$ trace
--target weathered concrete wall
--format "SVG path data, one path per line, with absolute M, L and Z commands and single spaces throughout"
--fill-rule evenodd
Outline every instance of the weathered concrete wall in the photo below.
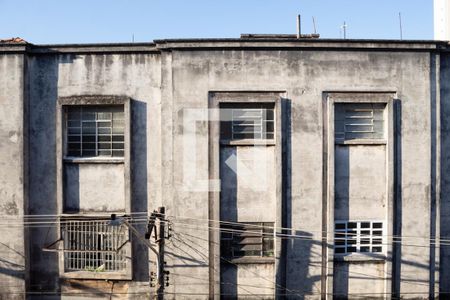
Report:
M 221 171 L 221 220 L 235 222 L 274 222 L 276 218 L 276 198 L 275 157 L 274 146 L 265 147 L 241 146 L 235 147 L 221 147 L 221 161 L 220 165 Z
M 401 161 L 402 176 L 401 185 L 403 192 L 402 207 L 402 229 L 410 235 L 419 235 L 427 239 L 429 235 L 430 207 L 430 196 L 427 191 L 430 184 L 430 123 L 427 117 L 430 112 L 430 83 L 429 79 L 430 57 L 428 53 L 415 52 L 313 51 L 226 50 L 222 51 L 175 51 L 166 57 L 167 86 L 162 86 L 172 103 L 166 109 L 171 112 L 165 116 L 179 116 L 184 108 L 207 108 L 207 92 L 233 90 L 286 91 L 290 105 L 291 117 L 287 141 L 290 178 L 286 215 L 289 221 L 288 226 L 294 228 L 297 234 L 310 235 L 313 240 L 295 239 L 287 240 L 287 288 L 315 296 L 320 293 L 321 267 L 322 195 L 323 189 L 322 157 L 323 143 L 322 96 L 324 91 L 396 91 L 402 104 Z M 403 258 L 400 271 L 402 291 L 413 290 L 420 293 L 428 293 L 428 272 L 429 247 L 418 248 L 402 245 Z M 208 193 L 189 193 L 178 188 L 170 193 L 171 199 L 162 198 L 173 204 L 168 209 L 178 215 L 188 215 L 193 218 L 204 219 L 208 218 Z M 177 149 L 173 155 L 173 172 L 164 176 L 174 176 L 173 186 L 180 186 L 182 182 L 182 131 L 178 130 L 182 123 L 180 118 L 174 118 L 173 149 Z M 197 137 L 199 147 L 195 150 L 207 157 L 207 135 L 202 131 Z M 197 161 L 197 175 L 202 178 L 207 178 L 207 159 Z M 185 268 L 185 275 L 193 273 L 206 279 L 207 268 L 198 269 Z M 207 242 L 201 242 L 202 252 L 207 248 Z M 422 284 L 413 286 L 412 277 Z M 190 204 L 182 209 L 188 198 Z
M 186 132 L 183 126 L 184 110 L 190 108 L 208 109 L 208 94 L 212 91 L 285 91 L 283 116 L 287 117 L 284 138 L 284 216 L 287 225 L 298 238 L 285 240 L 285 281 L 274 282 L 284 270 L 270 265 L 247 266 L 232 274 L 241 285 L 240 291 L 258 278 L 264 291 L 251 288 L 251 293 L 271 293 L 275 285 L 284 286 L 279 292 L 302 298 L 318 298 L 322 290 L 322 262 L 323 198 L 326 187 L 323 166 L 324 137 L 323 96 L 326 91 L 392 91 L 397 93 L 400 105 L 400 127 L 394 136 L 398 151 L 396 160 L 398 191 L 397 216 L 402 235 L 421 237 L 423 248 L 403 242 L 396 258 L 394 289 L 407 293 L 404 297 L 427 297 L 430 290 L 430 249 L 428 243 L 432 222 L 433 158 L 437 140 L 432 139 L 434 97 L 429 87 L 435 83 L 429 74 L 432 68 L 429 52 L 421 51 L 298 49 L 283 50 L 251 49 L 162 51 L 158 53 L 122 54 L 66 54 L 60 53 L 30 54 L 26 64 L 29 80 L 29 115 L 24 117 L 25 107 L 23 67 L 25 63 L 21 55 L 1 55 L 0 63 L 0 82 L 0 101 L 3 106 L 0 128 L 2 154 L 0 175 L 3 215 L 12 215 L 13 219 L 22 214 L 27 191 L 24 170 L 29 166 L 29 190 L 28 213 L 54 215 L 62 205 L 57 199 L 57 134 L 56 113 L 58 97 L 78 95 L 124 95 L 131 98 L 131 212 L 150 211 L 163 204 L 173 222 L 173 235 L 167 246 L 167 266 L 171 272 L 168 293 L 178 293 L 180 298 L 209 298 L 210 276 L 219 265 L 208 267 L 211 257 L 220 259 L 220 253 L 209 253 L 208 230 L 217 231 L 219 226 L 208 222 L 209 212 L 209 190 L 190 190 L 184 183 L 194 172 L 184 168 L 186 150 L 195 153 L 195 179 L 208 180 L 210 167 L 209 154 L 208 122 L 198 122 L 195 133 Z M 58 291 L 60 287 L 58 254 L 42 252 L 42 247 L 58 238 L 55 224 L 29 228 L 30 291 Z M 11 225 L 7 232 L 1 235 L 2 259 L 7 259 L 4 275 L 0 275 L 1 290 L 24 285 L 24 257 L 23 228 Z M 391 283 L 386 281 L 392 254 L 388 253 L 387 262 L 367 266 L 367 262 L 351 265 L 347 273 L 354 277 L 351 282 L 343 276 L 336 275 L 348 292 L 358 293 L 363 290 L 361 281 L 378 291 L 390 289 Z M 125 290 L 148 292 L 149 271 L 148 250 L 134 240 L 133 245 L 133 280 Z M 449 59 L 444 55 L 442 62 L 441 88 L 442 102 L 442 173 L 448 172 L 446 151 L 447 113 Z M 361 210 L 351 203 L 349 210 L 353 218 L 378 217 L 378 208 L 386 201 L 380 198 L 377 205 L 369 209 L 362 203 Z M 441 236 L 450 236 L 445 219 L 450 214 L 445 199 L 449 185 L 443 176 L 442 185 Z M 449 290 L 446 267 L 449 263 L 446 247 L 441 247 L 441 290 Z M 251 206 L 257 217 L 274 218 L 275 209 L 263 211 L 266 205 Z M 29 165 L 24 158 L 24 118 L 29 126 Z M 196 137 L 196 147 L 185 149 L 184 139 L 187 133 Z M 377 168 L 375 173 L 360 178 L 359 186 L 381 174 L 383 169 Z M 374 164 L 387 165 L 379 153 L 369 154 Z M 355 176 L 362 172 L 357 166 L 364 158 L 355 160 Z M 381 279 L 358 278 L 361 272 Z M 93 203 L 92 210 L 103 210 L 102 203 Z M 374 180 L 377 192 L 386 183 Z M 62 283 L 66 292 L 73 290 L 73 286 Z M 261 266 L 265 271 L 248 273 Z M 345 273 L 345 268 L 337 268 L 336 272 Z M 272 189 L 281 194 L 280 186 Z M 86 283 L 93 288 L 99 284 Z
M 223 271 L 222 278 L 221 293 L 225 298 L 227 297 L 232 298 L 238 296 L 242 298 L 247 297 L 253 299 L 273 299 L 274 292 L 275 288 L 272 280 L 262 280 L 262 278 L 274 278 L 274 264 L 268 263 L 270 264 L 242 264 L 238 266 L 227 266 Z
M 386 146 L 368 145 L 363 145 L 341 146 L 336 145 L 335 158 L 335 220 L 351 220 L 362 221 L 366 220 L 383 221 L 387 218 L 387 178 Z
M 30 196 L 29 206 L 30 214 L 56 214 L 62 204 L 57 201 L 57 179 L 56 164 L 57 159 L 56 146 L 60 137 L 56 137 L 56 113 L 58 97 L 78 95 L 123 95 L 131 98 L 131 189 L 132 195 L 131 212 L 143 212 L 154 209 L 160 193 L 160 133 L 160 70 L 159 55 L 148 54 L 58 54 L 30 56 L 28 65 L 30 76 L 30 148 L 32 153 L 30 159 Z M 31 237 L 30 258 L 33 262 L 30 267 L 31 290 L 42 292 L 59 290 L 59 278 L 58 254 L 43 252 L 42 247 L 57 239 L 56 226 L 52 225 L 48 227 L 31 228 Z M 134 282 L 129 285 L 128 291 L 149 292 L 149 265 L 141 262 L 148 261 L 148 249 L 133 239 L 133 276 Z M 98 195 L 105 193 L 105 198 L 99 202 L 85 202 L 89 210 L 104 212 L 104 201 L 108 202 L 108 209 L 119 209 L 119 204 L 110 203 L 111 199 L 123 200 L 119 193 L 112 196 L 110 186 L 114 185 L 114 193 L 123 186 L 124 182 L 99 184 L 94 180 L 95 188 L 91 185 L 80 187 L 80 191 L 88 189 Z M 92 165 L 84 165 L 86 178 L 97 176 L 104 178 L 115 175 L 110 168 L 118 165 L 108 166 L 102 171 Z M 138 227 L 143 233 L 145 228 Z M 94 173 L 90 172 L 94 168 Z
M 26 255 L 23 218 L 24 212 L 24 205 L 26 205 L 27 185 L 26 169 L 27 165 L 26 149 L 27 141 L 27 131 L 24 120 L 27 104 L 24 92 L 25 80 L 24 76 L 25 58 L 23 54 L 1 54 L 0 59 L 0 148 L 0 215 L 2 219 L 0 239 L 0 298 L 8 297 L 8 299 L 23 299 L 25 290 L 26 264 L 25 257 Z
M 126 207 L 124 165 L 122 164 L 75 164 L 67 163 L 64 167 L 64 212 L 125 212 Z
M 387 178 L 386 145 L 335 145 L 335 213 L 334 217 L 336 221 L 384 221 L 384 231 L 386 236 L 387 202 Z M 335 262 L 333 279 L 334 293 L 342 297 L 349 294 L 356 294 L 365 293 L 369 296 L 385 292 L 387 281 L 385 263 L 366 261 L 362 265 L 360 261 L 351 261 Z M 383 246 L 387 250 L 386 242 Z
M 386 279 L 385 264 L 381 262 L 375 263 L 365 262 L 359 263 L 337 262 L 335 265 L 334 276 L 335 274 L 334 283 L 334 289 L 333 291 L 335 299 L 346 299 L 350 298 L 357 299 L 368 299 L 379 298 L 383 299 L 385 291 L 385 285 L 389 283 Z M 353 296 L 348 297 L 349 294 Z
M 232 222 L 276 222 L 276 183 L 275 160 L 275 146 L 264 147 L 242 146 L 222 146 L 220 155 L 221 185 L 220 210 L 221 220 Z M 263 264 L 256 264 L 249 262 L 241 264 L 222 263 L 221 268 L 221 293 L 230 297 L 239 295 L 244 296 L 273 297 L 274 293 L 273 281 L 274 277 L 274 261 Z M 233 261 L 230 257 L 222 259 Z

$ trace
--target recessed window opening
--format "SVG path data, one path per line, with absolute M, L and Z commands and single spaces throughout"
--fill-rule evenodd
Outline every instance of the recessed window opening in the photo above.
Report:
M 221 140 L 244 140 L 248 139 L 259 140 L 274 139 L 274 109 L 273 105 L 259 104 L 229 104 L 221 106 Z
M 66 117 L 67 143 L 67 156 L 74 157 L 94 157 L 99 156 L 120 157 L 124 157 L 124 131 L 125 127 L 124 112 L 123 106 L 75 106 L 67 108 Z
M 384 118 L 385 104 L 373 103 L 339 103 L 335 105 L 335 136 L 336 140 L 372 139 L 385 139 L 385 131 L 384 127 L 385 125 Z
M 223 256 L 231 258 L 250 257 L 274 257 L 274 222 L 250 222 L 252 223 L 232 224 L 226 224 L 221 226 L 221 252 Z
M 61 228 L 62 238 L 64 242 L 64 263 L 65 271 L 80 271 L 103 272 L 114 272 L 126 270 L 126 252 L 123 246 L 128 241 L 128 230 L 124 225 L 120 226 L 110 226 L 108 220 L 67 220 L 62 223 Z
M 339 221 L 335 223 L 335 245 L 334 247 L 336 255 L 341 255 L 355 253 L 380 253 L 384 252 L 383 240 L 384 232 L 384 223 L 380 221 Z

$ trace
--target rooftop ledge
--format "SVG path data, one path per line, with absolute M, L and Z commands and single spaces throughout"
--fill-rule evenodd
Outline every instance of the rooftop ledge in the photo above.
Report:
M 300 49 L 365 50 L 390 50 L 413 51 L 431 51 L 435 50 L 444 51 L 450 51 L 450 44 L 445 41 L 423 40 L 390 40 L 368 39 L 323 39 L 310 35 L 302 35 L 299 39 L 294 35 L 264 35 L 246 34 L 238 38 L 173 39 L 163 39 L 152 42 L 144 43 L 110 43 L 88 44 L 72 44 L 38 45 L 27 43 L 22 43 L 0 42 L 0 52 L 26 52 L 31 54 L 86 53 L 158 53 L 162 51 L 179 50 L 214 49 L 278 49 Z

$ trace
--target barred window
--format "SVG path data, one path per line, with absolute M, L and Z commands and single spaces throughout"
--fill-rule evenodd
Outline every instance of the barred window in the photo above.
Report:
M 383 239 L 384 223 L 379 221 L 339 221 L 335 223 L 335 254 L 365 253 L 379 253 L 384 252 Z
M 274 222 L 251 222 L 253 223 L 231 224 L 226 224 L 221 226 L 221 252 L 223 256 L 231 258 L 248 257 L 248 256 L 255 257 L 274 257 Z
M 67 155 L 73 157 L 90 157 L 103 156 L 124 157 L 124 131 L 125 125 L 124 114 L 124 110 L 123 106 L 115 105 L 117 106 L 73 106 L 68 108 L 66 114 L 67 146 Z
M 339 103 L 335 105 L 335 136 L 336 140 L 371 139 L 385 139 L 384 118 L 385 104 L 375 103 Z
M 118 272 L 123 271 L 127 268 L 126 259 L 126 252 L 124 246 L 127 243 L 129 235 L 127 227 L 123 225 L 117 226 L 110 226 L 108 220 L 64 220 L 61 225 L 61 232 L 64 245 L 64 267 L 66 272 L 75 271 L 110 272 Z
M 267 139 L 269 140 L 274 139 L 274 109 L 273 104 L 225 104 L 221 106 L 221 140 L 237 140 L 252 139 L 263 140 Z

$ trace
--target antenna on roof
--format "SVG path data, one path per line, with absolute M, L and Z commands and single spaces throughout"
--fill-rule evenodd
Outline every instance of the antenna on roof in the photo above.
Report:
M 132 34 L 132 43 L 134 43 L 134 34 Z
M 343 24 L 340 28 L 342 29 L 343 33 L 343 38 L 346 39 L 346 33 L 347 25 L 345 21 L 344 22 Z
M 404 39 L 403 38 L 402 27 L 402 23 L 401 12 L 399 12 L 399 20 L 400 36 L 400 40 Z
M 312 17 L 314 32 L 314 34 L 317 34 L 316 25 L 315 19 L 313 15 Z
M 299 15 L 301 14 L 297 15 L 297 38 L 301 38 L 301 15 Z

